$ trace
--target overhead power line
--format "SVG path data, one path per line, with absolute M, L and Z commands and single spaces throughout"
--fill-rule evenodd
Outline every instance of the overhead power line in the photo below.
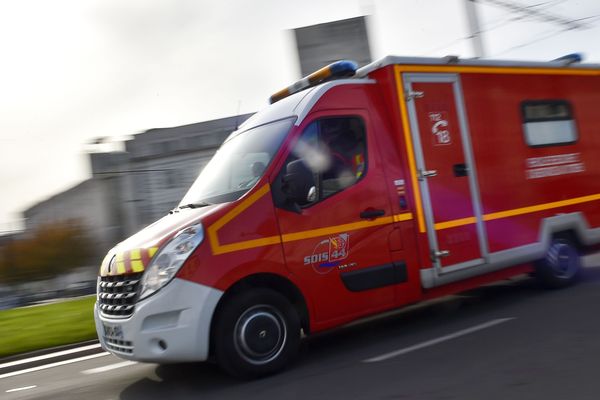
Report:
M 510 51 L 526 47 L 531 45 L 565 33 L 572 30 L 566 28 L 556 31 L 550 31 L 543 33 L 543 34 L 528 41 L 511 47 L 500 52 L 494 55 L 501 55 Z M 595 15 L 597 16 L 592 16 L 584 18 L 584 19 L 592 21 L 596 21 L 600 19 L 600 15 Z
M 549 22 L 561 25 L 568 29 L 585 29 L 590 27 L 587 24 L 580 22 L 582 20 L 569 19 L 534 8 L 546 4 L 542 3 L 531 6 L 524 6 L 511 1 L 501 0 L 469 0 L 495 5 L 524 15 L 536 19 L 546 22 Z
M 524 18 L 529 18 L 558 25 L 562 28 L 560 32 L 572 30 L 592 28 L 592 25 L 588 23 L 595 18 L 590 17 L 575 19 L 570 19 L 544 11 L 543 6 L 550 7 L 555 5 L 557 1 L 551 2 L 544 2 L 527 6 L 508 0 L 465 0 L 466 11 L 470 32 L 469 38 L 472 40 L 475 56 L 478 58 L 486 57 L 481 35 L 484 31 L 479 28 L 479 20 L 477 14 L 476 3 L 484 3 L 502 8 L 510 11 Z
M 594 23 L 600 20 L 600 14 L 591 15 L 586 17 L 569 19 L 561 17 L 542 11 L 568 1 L 566 0 L 556 0 L 527 5 L 522 5 L 504 0 L 465 0 L 470 35 L 464 37 L 460 37 L 441 45 L 435 47 L 423 52 L 425 56 L 434 55 L 442 50 L 464 41 L 471 40 L 475 50 L 475 57 L 480 58 L 485 56 L 481 37 L 483 33 L 490 32 L 514 22 L 530 19 L 534 19 L 538 21 L 559 24 L 559 29 L 546 32 L 526 42 L 518 44 L 493 55 L 500 55 L 519 48 L 526 47 L 533 44 L 573 30 L 595 28 Z M 508 13 L 487 23 L 480 28 L 475 7 L 475 2 L 486 3 L 501 7 Z M 479 41 L 479 46 L 475 43 Z
M 523 48 L 544 40 L 546 40 L 550 38 L 564 33 L 569 31 L 569 29 L 562 29 L 558 31 L 547 32 L 527 42 L 516 45 L 504 50 L 498 53 L 494 55 L 501 55 L 517 49 Z

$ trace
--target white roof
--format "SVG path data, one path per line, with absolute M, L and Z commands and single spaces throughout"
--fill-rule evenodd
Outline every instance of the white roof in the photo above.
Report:
M 461 59 L 456 56 L 450 56 L 439 58 L 421 57 L 387 56 L 359 69 L 354 78 L 334 80 L 301 91 L 284 98 L 256 113 L 240 126 L 240 130 L 246 130 L 270 122 L 291 117 L 296 117 L 295 125 L 300 125 L 314 105 L 328 90 L 339 85 L 362 84 L 372 84 L 376 82 L 367 78 L 369 73 L 385 66 L 398 64 L 403 65 L 452 65 L 469 66 L 514 67 L 557 68 L 592 69 L 600 69 L 600 64 L 586 64 L 575 62 L 570 58 L 559 59 L 545 62 L 504 60 Z
M 358 70 L 356 76 L 360 78 L 366 76 L 371 72 L 380 68 L 390 65 L 398 64 L 403 65 L 449 65 L 472 66 L 507 67 L 524 67 L 547 68 L 559 68 L 564 67 L 578 69 L 600 69 L 600 64 L 588 64 L 576 62 L 567 56 L 563 59 L 559 59 L 550 61 L 526 61 L 504 60 L 477 59 L 473 58 L 462 59 L 456 56 L 449 56 L 438 58 L 426 57 L 387 56 L 363 67 Z
M 244 130 L 273 121 L 291 117 L 297 117 L 295 125 L 300 125 L 301 123 L 317 101 L 329 90 L 334 87 L 342 85 L 371 84 L 375 83 L 375 80 L 365 79 L 341 79 L 324 83 L 291 95 L 275 103 L 268 106 L 251 117 L 240 126 L 240 130 Z

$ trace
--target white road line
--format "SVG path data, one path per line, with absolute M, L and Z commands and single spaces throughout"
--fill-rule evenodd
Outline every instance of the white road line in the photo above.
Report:
M 442 342 L 454 339 L 481 330 L 515 319 L 516 318 L 505 318 L 497 319 L 450 334 L 434 339 L 401 349 L 387 353 L 371 358 L 362 361 L 366 363 L 370 363 L 383 361 L 420 349 L 438 344 Z
M 71 354 L 88 350 L 99 348 L 101 345 L 98 343 L 96 344 L 79 347 L 72 349 L 60 351 L 53 353 L 43 355 L 19 360 L 6 363 L 0 365 L 0 369 L 9 367 L 17 365 L 25 364 L 36 361 L 52 358 L 58 357 L 64 355 Z
M 27 373 L 33 372 L 46 369 L 64 365 L 77 362 L 83 361 L 95 358 L 109 355 L 111 353 L 105 352 L 102 353 L 94 354 L 73 359 L 66 360 L 49 364 L 17 371 L 7 373 L 0 375 L 0 379 L 6 378 Z
M 31 386 L 21 387 L 8 390 L 6 390 L 6 393 L 10 393 L 15 392 L 32 389 L 37 387 L 37 385 L 33 385 Z
M 137 364 L 137 362 L 133 361 L 125 361 L 120 363 L 108 365 L 103 367 L 100 367 L 83 371 L 80 373 L 87 374 L 93 374 L 100 373 L 132 365 Z

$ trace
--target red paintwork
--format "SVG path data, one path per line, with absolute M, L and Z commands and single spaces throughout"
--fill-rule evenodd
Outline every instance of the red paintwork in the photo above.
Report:
M 328 116 L 360 116 L 365 121 L 368 145 L 368 171 L 357 184 L 298 214 L 275 208 L 269 194 L 260 198 L 219 230 L 218 237 L 222 245 L 359 222 L 359 213 L 368 207 L 385 210 L 386 216 L 412 212 L 412 220 L 356 230 L 348 229 L 350 255 L 339 264 L 349 264 L 342 270 L 333 267 L 326 271 L 304 264 L 304 258 L 311 255 L 320 242 L 337 236 L 330 234 L 214 255 L 208 237 L 179 272 L 180 277 L 225 291 L 241 279 L 254 274 L 268 273 L 284 277 L 297 286 L 307 302 L 312 332 L 333 327 L 363 316 L 422 300 L 458 292 L 486 283 L 531 271 L 531 265 L 522 265 L 429 290 L 421 289 L 420 269 L 431 267 L 429 242 L 425 233 L 418 233 L 414 194 L 410 176 L 394 72 L 392 65 L 373 72 L 369 77 L 377 82 L 370 85 L 342 85 L 331 89 L 316 103 L 300 126 L 293 129 L 262 179 L 250 192 L 237 201 L 207 210 L 201 218 L 206 230 L 275 178 L 282 168 L 290 149 L 305 127 L 316 119 Z M 598 130 L 597 106 L 600 102 L 600 78 L 565 76 L 464 74 L 460 77 L 479 182 L 483 213 L 487 214 L 597 193 L 600 174 L 600 136 Z M 447 146 L 434 146 L 431 135 L 424 133 L 421 139 L 427 167 L 439 171 L 438 179 L 430 185 L 435 222 L 443 222 L 473 216 L 473 210 L 467 179 L 452 176 L 452 164 L 465 163 L 451 84 L 414 84 L 414 89 L 425 91 L 430 102 L 422 102 L 417 111 L 419 125 L 427 126 L 429 111 L 446 111 L 453 142 Z M 575 145 L 533 148 L 524 145 L 519 102 L 539 98 L 567 99 L 572 103 L 579 130 L 579 140 Z M 490 253 L 537 242 L 540 219 L 563 212 L 583 211 L 591 226 L 600 226 L 599 202 L 581 204 L 489 221 L 485 225 Z M 407 264 L 408 283 L 355 293 L 346 290 L 339 277 L 341 272 L 356 270 L 402 260 Z M 579 152 L 586 168 L 585 173 L 534 180 L 525 180 L 525 160 L 529 158 Z M 442 249 L 451 248 L 452 256 L 442 261 L 445 266 L 481 257 L 474 224 L 437 231 L 437 239 Z M 400 194 L 393 183 L 403 179 L 405 184 Z
M 131 251 L 135 250 L 144 266 L 148 266 L 151 259 L 149 251 L 159 249 L 181 230 L 186 227 L 204 220 L 212 213 L 222 207 L 218 205 L 194 209 L 189 208 L 171 212 L 162 218 L 118 244 L 112 249 L 105 258 L 100 269 L 100 276 L 115 275 L 119 273 L 116 271 L 108 272 L 108 264 L 115 254 L 120 254 L 125 267 L 125 274 L 129 274 L 134 273 L 131 262 Z M 136 255 L 136 261 L 141 261 L 139 260 Z
M 600 100 L 600 81 L 598 77 L 526 75 L 494 75 L 492 80 L 489 75 L 475 74 L 465 74 L 461 78 L 479 179 L 480 190 L 484 214 L 556 201 L 593 194 L 600 192 L 598 185 L 600 177 L 600 137 L 597 133 L 599 124 L 597 106 Z M 531 148 L 525 144 L 522 129 L 520 103 L 526 99 L 567 99 L 572 105 L 579 135 L 577 143 L 570 145 Z M 600 215 L 597 202 L 592 202 L 499 220 L 486 222 L 490 252 L 504 250 L 538 240 L 539 219 L 561 213 L 583 211 L 591 226 L 600 225 Z M 580 153 L 587 172 L 582 173 L 527 180 L 525 174 L 527 158 L 570 153 Z

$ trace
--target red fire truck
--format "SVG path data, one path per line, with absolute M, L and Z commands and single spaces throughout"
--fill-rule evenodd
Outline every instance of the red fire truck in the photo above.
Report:
M 512 62 L 442 58 L 388 57 L 360 69 L 346 60 L 329 65 L 272 96 L 270 106 L 254 115 L 227 139 L 175 210 L 112 249 L 101 265 L 95 314 L 97 330 L 103 348 L 123 358 L 157 363 L 214 360 L 225 370 L 238 376 L 255 377 L 277 372 L 295 357 L 301 337 L 338 326 L 363 317 L 520 274 L 533 273 L 547 287 L 563 287 L 575 281 L 580 273 L 580 254 L 597 249 L 600 237 L 600 66 L 582 64 L 573 56 L 550 62 Z

